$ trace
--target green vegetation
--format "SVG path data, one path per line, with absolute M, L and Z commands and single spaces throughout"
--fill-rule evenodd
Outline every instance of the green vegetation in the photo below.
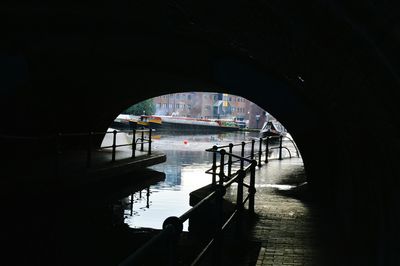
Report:
M 153 115 L 155 112 L 156 107 L 153 101 L 153 99 L 149 99 L 144 101 L 143 101 L 131 106 L 132 107 L 130 107 L 123 111 L 123 114 L 142 115 L 144 114 L 149 115 Z

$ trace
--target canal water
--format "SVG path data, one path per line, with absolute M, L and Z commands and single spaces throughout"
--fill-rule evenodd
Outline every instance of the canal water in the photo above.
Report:
M 134 192 L 129 196 L 120 200 L 121 212 L 123 212 L 123 222 L 132 228 L 146 228 L 161 229 L 163 221 L 170 216 L 179 216 L 189 209 L 189 193 L 195 190 L 211 183 L 211 175 L 204 173 L 212 166 L 212 153 L 204 151 L 215 145 L 219 146 L 231 143 L 239 143 L 243 141 L 248 141 L 258 137 L 258 132 L 233 132 L 221 134 L 207 135 L 159 135 L 155 134 L 153 137 L 153 146 L 154 150 L 161 151 L 167 155 L 167 162 L 151 167 L 153 170 L 165 173 L 165 180 L 156 183 L 141 191 Z M 249 153 L 251 144 L 246 145 L 246 152 Z M 240 154 L 240 147 L 236 147 L 236 153 Z M 187 231 L 187 223 L 184 223 L 184 230 Z M 278 155 L 270 154 L 270 158 Z M 272 153 L 278 153 L 277 148 Z M 258 151 L 258 144 L 257 146 L 255 150 Z M 292 152 L 295 152 L 292 145 Z

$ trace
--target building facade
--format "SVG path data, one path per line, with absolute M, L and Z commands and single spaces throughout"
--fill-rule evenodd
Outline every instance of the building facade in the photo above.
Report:
M 214 119 L 237 119 L 246 121 L 249 127 L 254 128 L 260 128 L 265 120 L 265 111 L 255 104 L 240 96 L 222 93 L 206 92 L 188 92 L 184 93 L 177 93 L 160 96 L 153 98 L 156 108 L 156 115 L 168 115 L 188 117 Z

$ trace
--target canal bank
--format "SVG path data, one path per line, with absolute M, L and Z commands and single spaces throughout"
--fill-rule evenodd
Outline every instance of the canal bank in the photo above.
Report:
M 33 246 L 43 246 L 44 254 L 30 254 L 23 264 L 38 265 L 55 265 L 51 263 L 59 257 L 63 260 L 57 265 L 116 265 L 157 233 L 166 217 L 180 215 L 190 208 L 189 203 L 189 193 L 211 182 L 211 176 L 204 173 L 212 163 L 212 156 L 204 150 L 214 145 L 224 145 L 230 142 L 239 142 L 252 139 L 253 135 L 238 133 L 223 135 L 166 136 L 154 141 L 154 149 L 159 150 L 163 147 L 170 149 L 161 151 L 167 155 L 167 162 L 152 167 L 153 171 L 157 170 L 159 178 L 148 184 L 152 172 L 128 173 L 115 179 L 104 179 L 95 186 L 91 185 L 78 191 L 54 191 L 49 194 L 24 195 L 29 198 L 29 202 L 23 203 L 28 207 L 16 228 L 25 228 L 23 233 L 15 232 L 19 237 L 14 237 L 15 245 L 21 242 Z M 179 245 L 184 254 L 183 261 L 189 261 L 199 251 L 200 247 L 184 229 Z M 248 249 L 238 250 L 236 245 L 229 249 L 235 253 L 224 257 L 231 260 L 238 254 L 243 258 L 254 261 L 261 245 L 259 241 L 254 241 L 250 239 L 247 245 Z M 272 172 L 283 171 L 279 168 L 275 168 L 272 162 L 264 167 Z M 25 225 L 26 221 L 30 221 L 31 232 Z M 233 234 L 226 239 L 236 239 Z M 226 244 L 234 244 L 234 241 L 227 241 Z M 251 147 L 246 147 L 246 152 L 250 151 Z
M 164 164 L 156 166 L 157 168 L 164 167 L 165 170 L 175 169 L 168 174 L 175 177 L 180 182 L 187 177 L 189 179 L 194 177 L 205 180 L 204 183 L 209 184 L 211 180 L 209 175 L 205 175 L 204 172 L 209 169 L 212 159 L 204 152 L 204 148 L 210 147 L 210 143 L 216 145 L 225 145 L 231 142 L 235 143 L 252 139 L 254 136 L 243 134 L 236 134 L 228 136 L 186 136 L 181 139 L 176 137 L 170 138 L 166 137 L 163 141 L 164 144 L 168 143 L 169 148 L 173 147 L 174 149 L 168 156 L 170 161 Z M 292 188 L 305 183 L 305 176 L 302 162 L 300 158 L 294 159 L 284 167 L 280 164 L 284 161 L 273 161 L 271 157 L 271 162 L 265 165 L 257 172 L 258 180 L 257 187 L 281 188 Z M 261 246 L 261 241 L 254 239 L 247 238 L 240 244 L 241 248 L 241 257 L 247 259 L 242 259 L 240 263 L 247 263 L 250 261 L 256 261 L 259 250 Z M 231 245 L 236 241 L 230 241 L 237 238 L 234 233 L 229 236 L 229 232 L 227 238 L 232 240 L 228 241 L 231 250 L 237 250 L 237 246 Z M 159 217 L 159 227 L 166 217 L 182 215 L 183 211 L 168 214 L 163 217 Z M 235 254 L 231 254 L 223 257 L 225 261 L 231 260 L 235 258 L 234 262 L 238 263 L 239 261 Z M 235 193 L 231 191 L 227 191 L 227 196 L 232 198 L 234 203 L 236 197 Z M 192 169 L 191 174 L 185 177 L 183 169 L 187 168 Z M 173 209 L 173 207 L 166 207 L 169 199 L 165 198 L 167 201 L 163 202 L 163 209 Z M 182 190 L 181 183 L 177 187 L 172 186 L 176 190 Z M 285 180 L 290 180 L 290 185 L 283 183 L 281 179 Z M 187 201 L 189 197 L 182 194 L 182 199 Z M 276 178 L 265 179 L 266 174 L 271 177 Z M 185 238 L 185 231 L 180 237 Z M 247 148 L 248 153 L 253 148 Z M 148 208 L 143 216 L 147 215 Z M 188 146 L 189 142 L 194 146 Z M 201 159 L 199 163 L 195 159 Z M 205 165 L 200 162 L 208 162 Z M 189 236 L 193 233 L 189 230 Z M 186 205 L 185 209 L 190 208 Z M 247 264 L 237 264 L 240 265 L 249 265 Z M 157 206 L 156 202 L 153 207 Z M 264 169 L 263 173 L 261 169 Z M 193 238 L 193 234 L 190 238 Z

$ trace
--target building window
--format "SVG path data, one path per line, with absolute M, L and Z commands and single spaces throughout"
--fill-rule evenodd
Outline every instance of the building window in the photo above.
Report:
M 191 105 L 189 103 L 187 106 L 188 109 L 191 109 Z
M 232 99 L 233 98 L 229 97 L 229 101 L 232 101 Z
M 169 104 L 169 108 L 172 109 L 173 108 L 173 104 Z
M 179 104 L 177 104 L 176 103 L 175 108 L 179 109 Z
M 180 95 L 178 94 L 176 94 L 176 99 L 179 99 L 180 97 Z
M 189 100 L 191 100 L 191 95 L 189 93 L 187 96 L 188 101 Z

